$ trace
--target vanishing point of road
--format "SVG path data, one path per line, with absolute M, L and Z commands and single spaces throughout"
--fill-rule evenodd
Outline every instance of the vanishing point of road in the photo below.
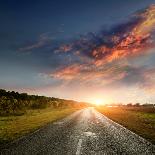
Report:
M 155 155 L 155 146 L 146 140 L 132 132 L 120 125 L 114 122 L 92 108 L 86 108 L 76 112 L 62 120 L 49 124 L 33 133 L 17 140 L 2 150 L 0 152 L 1 155 Z

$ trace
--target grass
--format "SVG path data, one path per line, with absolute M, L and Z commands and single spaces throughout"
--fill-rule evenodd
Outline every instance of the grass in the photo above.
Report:
M 143 137 L 154 144 L 155 144 L 155 108 L 150 108 L 150 109 L 146 107 L 134 107 L 130 108 L 126 107 L 97 107 L 96 109 L 100 112 L 102 113 L 109 118 L 118 123 L 122 125 L 132 131 Z
M 0 144 L 2 145 L 22 136 L 26 134 L 34 131 L 40 127 L 50 122 L 57 121 L 55 120 L 61 119 L 70 114 L 76 111 L 79 108 L 59 108 L 55 109 L 47 108 L 49 109 L 35 110 L 31 110 L 27 111 L 27 113 L 21 116 L 14 116 L 0 117 Z

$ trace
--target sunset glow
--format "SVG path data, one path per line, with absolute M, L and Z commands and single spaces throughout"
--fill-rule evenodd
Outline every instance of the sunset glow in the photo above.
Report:
M 94 102 L 94 104 L 99 106 L 100 105 L 104 105 L 104 101 L 100 99 L 96 99 Z

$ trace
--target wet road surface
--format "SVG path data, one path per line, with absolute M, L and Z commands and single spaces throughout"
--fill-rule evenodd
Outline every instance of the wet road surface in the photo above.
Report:
M 49 124 L 33 133 L 14 142 L 8 146 L 4 149 L 0 151 L 0 155 L 61 155 L 155 155 L 155 146 L 150 143 L 144 139 L 125 128 L 109 119 L 103 115 L 92 108 L 86 108 L 76 112 L 62 120 Z

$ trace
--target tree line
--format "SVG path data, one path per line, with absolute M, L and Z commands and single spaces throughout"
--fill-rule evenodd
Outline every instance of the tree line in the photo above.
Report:
M 48 97 L 35 95 L 29 95 L 26 93 L 20 93 L 13 91 L 7 91 L 3 89 L 0 89 L 0 115 L 21 115 L 25 113 L 27 109 L 41 109 L 49 107 L 53 108 L 68 107 L 77 107 L 86 106 L 86 103 L 80 103 L 75 101 L 69 100 L 60 99 L 52 97 Z

